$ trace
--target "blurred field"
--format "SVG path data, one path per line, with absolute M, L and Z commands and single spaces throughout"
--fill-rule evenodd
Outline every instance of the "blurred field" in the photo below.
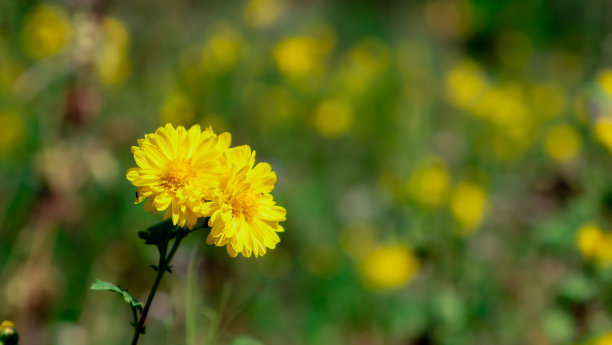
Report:
M 288 210 L 279 247 L 259 259 L 230 258 L 224 249 L 205 245 L 205 233 L 190 234 L 174 259 L 174 274 L 166 276 L 154 303 L 141 344 L 319 345 L 480 344 L 612 344 L 612 22 L 610 1 L 550 0 L 306 1 L 274 0 L 218 1 L 126 1 L 70 0 L 51 2 L 1 0 L 0 11 L 0 318 L 14 320 L 23 344 L 127 344 L 132 334 L 130 310 L 118 296 L 88 290 L 95 277 L 118 284 L 143 301 L 155 276 L 149 265 L 157 261 L 155 250 L 142 244 L 135 233 L 161 220 L 133 203 L 135 189 L 124 176 L 134 162 L 129 149 L 137 139 L 166 123 L 209 126 L 232 133 L 234 145 L 248 144 L 279 174 L 274 198 Z

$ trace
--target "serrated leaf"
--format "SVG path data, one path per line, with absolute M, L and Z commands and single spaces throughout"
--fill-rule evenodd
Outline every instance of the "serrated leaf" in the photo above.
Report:
M 102 281 L 98 279 L 95 279 L 95 283 L 89 288 L 93 290 L 111 291 L 116 292 L 123 295 L 124 301 L 129 304 L 133 308 L 139 309 L 142 312 L 143 304 L 132 297 L 128 292 L 113 284 L 108 282 Z

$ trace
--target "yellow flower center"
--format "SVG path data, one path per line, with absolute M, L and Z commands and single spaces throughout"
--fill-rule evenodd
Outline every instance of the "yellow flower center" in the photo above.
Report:
M 247 191 L 236 196 L 229 202 L 232 208 L 232 212 L 235 217 L 242 216 L 246 219 L 251 218 L 256 212 L 257 195 L 251 191 Z
M 175 190 L 184 186 L 188 183 L 190 178 L 194 176 L 195 172 L 192 168 L 189 160 L 175 159 L 167 164 L 164 174 L 161 179 L 164 186 L 167 188 Z

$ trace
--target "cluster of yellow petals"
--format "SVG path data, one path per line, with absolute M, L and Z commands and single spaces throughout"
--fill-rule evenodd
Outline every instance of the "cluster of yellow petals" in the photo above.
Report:
M 215 189 L 211 206 L 212 212 L 209 224 L 212 228 L 206 242 L 218 246 L 226 245 L 229 254 L 233 257 L 240 253 L 248 258 L 252 253 L 256 257 L 265 254 L 267 248 L 273 249 L 280 240 L 276 232 L 285 231 L 279 222 L 285 220 L 286 211 L 283 207 L 276 205 L 270 193 L 273 189 L 276 181 L 276 176 L 268 163 L 259 163 L 255 165 L 255 153 L 247 146 L 240 146 L 225 151 L 221 159 L 222 165 L 227 170 L 221 175 L 219 187 Z
M 275 204 L 270 194 L 276 181 L 276 175 L 267 163 L 255 164 L 255 153 L 247 146 L 230 148 L 231 136 L 228 132 L 216 135 L 210 127 L 203 131 L 197 124 L 188 130 L 181 126 L 174 128 L 170 123 L 153 133 L 145 135 L 132 150 L 137 166 L 128 170 L 127 178 L 137 188 L 135 204 L 145 201 L 145 209 L 154 213 L 165 211 L 164 219 L 172 219 L 173 224 L 192 229 L 200 217 L 210 217 L 209 222 L 211 229 L 207 242 L 219 246 L 225 245 L 229 254 L 234 257 L 239 253 L 246 257 L 264 255 L 267 248 L 273 249 L 280 240 L 276 233 L 284 230 L 277 222 L 285 220 L 285 209 Z

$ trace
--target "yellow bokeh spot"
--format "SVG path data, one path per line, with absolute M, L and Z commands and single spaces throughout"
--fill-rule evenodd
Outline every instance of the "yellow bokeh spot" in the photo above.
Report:
M 160 123 L 171 123 L 175 125 L 180 125 L 187 126 L 193 123 L 195 116 L 195 111 L 191 102 L 186 95 L 180 92 L 174 92 L 166 98 L 161 106 L 160 113 Z
M 128 31 L 125 24 L 119 19 L 111 16 L 107 16 L 102 19 L 101 25 L 103 32 L 105 44 L 116 46 L 117 49 L 127 49 L 130 41 Z
M 612 116 L 602 116 L 597 118 L 594 125 L 594 133 L 596 140 L 606 147 L 611 154 L 612 152 Z
M 555 127 L 550 130 L 547 135 L 544 144 L 545 151 L 550 157 L 562 163 L 570 161 L 575 158 L 580 148 L 581 144 L 580 138 L 578 133 L 572 126 L 563 124 Z
M 123 83 L 131 71 L 131 64 L 128 57 L 129 39 L 128 31 L 124 23 L 119 19 L 112 17 L 104 17 L 101 23 L 101 43 L 97 50 L 95 59 L 96 65 L 96 70 L 101 82 L 106 85 L 113 86 Z
M 330 29 L 326 27 L 320 27 L 311 35 L 295 36 L 280 41 L 273 50 L 274 59 L 278 70 L 286 76 L 291 78 L 302 77 L 315 73 L 320 73 L 323 69 L 324 60 L 334 47 L 335 43 L 335 33 Z
M 13 152 L 16 148 L 20 146 L 24 138 L 24 126 L 22 118 L 18 115 L 12 112 L 0 112 L 0 157 L 5 156 Z
M 481 186 L 468 182 L 460 182 L 454 189 L 451 195 L 450 204 L 450 211 L 461 227 L 459 231 L 462 234 L 466 235 L 471 233 L 477 229 L 480 225 L 487 206 L 487 197 L 485 192 Z
M 238 61 L 241 55 L 241 48 L 243 39 L 240 33 L 231 25 L 225 23 L 223 24 L 219 24 L 209 39 L 203 50 L 204 66 L 207 70 L 214 72 L 226 72 L 234 68 Z
M 65 10 L 60 7 L 52 5 L 42 4 L 35 8 L 32 12 L 27 15 L 22 33 L 22 42 L 25 53 L 30 57 L 36 59 L 40 59 L 54 54 L 58 52 L 69 44 L 72 38 L 72 30 L 69 18 Z
M 488 87 L 488 83 L 484 71 L 474 62 L 470 60 L 464 60 L 452 67 L 447 73 L 445 77 L 446 90 L 448 99 L 456 106 L 463 109 L 469 109 L 476 105 Z
M 578 248 L 584 257 L 590 259 L 595 258 L 598 254 L 600 245 L 603 239 L 603 233 L 600 228 L 593 224 L 585 224 L 578 229 L 576 237 L 576 241 Z
M 450 174 L 445 163 L 441 158 L 433 156 L 425 159 L 413 173 L 409 178 L 408 183 L 408 188 L 410 196 L 419 203 L 426 206 L 438 206 L 443 203 L 447 196 L 450 180 Z
M 353 119 L 353 112 L 351 107 L 347 102 L 337 99 L 330 99 L 320 102 L 314 112 L 313 125 L 316 130 L 323 135 L 329 137 L 335 137 L 348 130 L 352 123 Z
M 612 69 L 602 69 L 604 70 L 600 71 L 597 77 L 597 81 L 599 85 L 609 98 L 612 98 Z
M 498 87 L 487 89 L 483 95 L 481 100 L 474 109 L 475 113 L 480 116 L 489 120 L 495 124 L 502 126 L 511 125 L 530 126 L 529 112 L 525 106 L 525 101 L 520 86 L 511 84 Z
M 264 28 L 269 27 L 276 23 L 285 10 L 286 5 L 284 0 L 249 0 L 244 7 L 244 19 L 249 25 L 260 28 Z
M 406 246 L 398 244 L 399 245 L 386 245 L 378 247 L 366 255 L 360 262 L 359 269 L 364 285 L 369 288 L 375 290 L 387 290 L 396 289 L 410 282 L 414 277 L 419 267 L 419 261 L 410 248 Z
M 598 226 L 588 223 L 578 228 L 576 235 L 576 244 L 584 259 L 591 261 L 594 261 L 604 266 L 609 266 L 612 262 L 612 233 L 604 232 Z
M 560 85 L 553 83 L 546 83 L 544 84 L 537 85 L 532 88 L 531 93 L 533 107 L 536 113 L 548 117 L 554 117 L 562 113 L 565 108 L 566 104 L 565 100 L 566 96 Z
M 11 321 L 7 320 L 3 321 L 0 324 L 0 329 L 5 328 L 15 328 L 15 324 Z
M 609 334 L 606 334 L 597 338 L 592 344 L 593 345 L 612 345 L 612 333 L 607 333 Z
M 390 48 L 382 40 L 373 37 L 369 37 L 356 44 L 344 57 L 339 70 L 339 75 L 340 83 L 348 93 L 358 96 L 364 93 L 373 86 L 375 80 L 388 69 L 391 58 Z
M 280 71 L 288 75 L 301 75 L 306 74 L 318 67 L 319 57 L 313 39 L 306 37 L 294 37 L 283 41 L 278 44 L 274 53 L 277 66 Z

